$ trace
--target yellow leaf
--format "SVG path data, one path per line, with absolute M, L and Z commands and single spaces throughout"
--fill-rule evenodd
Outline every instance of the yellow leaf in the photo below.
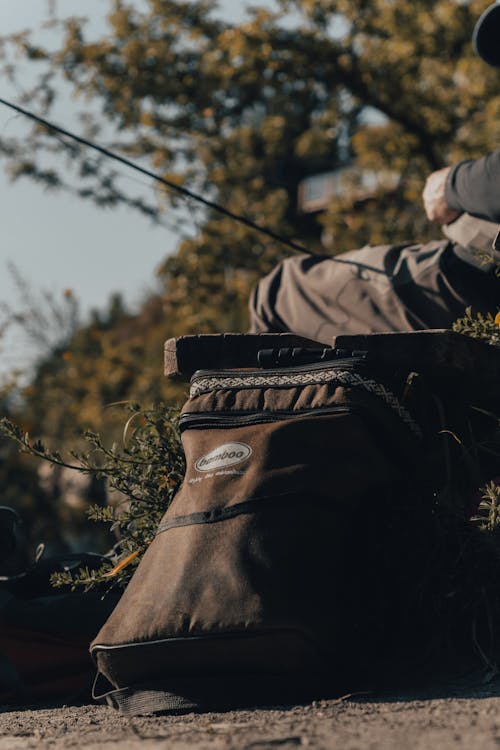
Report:
M 103 578 L 109 578 L 114 576 L 120 572 L 120 571 L 126 567 L 138 556 L 139 552 L 138 549 L 130 554 L 122 560 L 111 570 L 104 574 Z

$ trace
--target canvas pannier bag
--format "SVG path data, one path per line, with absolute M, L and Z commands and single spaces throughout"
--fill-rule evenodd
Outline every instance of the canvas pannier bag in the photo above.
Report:
M 371 628 L 370 609 L 358 587 L 366 576 L 359 568 L 357 521 L 366 509 L 375 509 L 400 492 L 417 465 L 422 442 L 421 427 L 388 381 L 374 371 L 363 353 L 329 352 L 326 360 L 302 364 L 283 358 L 260 358 L 266 367 L 197 371 L 192 378 L 190 396 L 179 418 L 187 466 L 185 477 L 152 542 L 117 607 L 90 646 L 98 670 L 95 693 L 106 694 L 108 703 L 128 714 L 181 709 L 224 707 L 235 704 L 283 703 L 322 684 L 344 684 L 343 676 L 351 669 L 362 638 Z

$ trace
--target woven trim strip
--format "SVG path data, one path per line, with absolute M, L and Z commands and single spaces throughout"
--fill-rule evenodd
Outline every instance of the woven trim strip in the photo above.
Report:
M 334 382 L 344 386 L 360 387 L 380 398 L 397 413 L 401 419 L 418 438 L 422 439 L 422 430 L 407 410 L 399 401 L 395 394 L 383 385 L 372 379 L 368 379 L 350 371 L 336 370 L 321 370 L 308 372 L 289 374 L 247 375 L 243 376 L 233 375 L 207 376 L 198 378 L 192 383 L 190 391 L 190 398 L 212 391 L 233 388 L 249 388 L 270 387 L 301 386 Z

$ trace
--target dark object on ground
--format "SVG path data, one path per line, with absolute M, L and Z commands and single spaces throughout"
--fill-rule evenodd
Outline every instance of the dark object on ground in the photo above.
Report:
M 93 674 L 93 666 L 88 654 L 88 644 L 118 601 L 118 597 L 115 593 L 58 591 L 50 583 L 51 574 L 84 567 L 91 569 L 102 566 L 103 559 L 100 555 L 81 554 L 38 560 L 21 573 L 0 578 L 0 703 L 27 703 L 42 700 L 58 699 L 64 701 L 89 698 Z
M 33 562 L 33 556 L 30 552 L 29 546 L 25 535 L 22 520 L 18 513 L 12 508 L 5 506 L 0 506 L 0 576 L 14 575 L 26 569 L 29 564 Z

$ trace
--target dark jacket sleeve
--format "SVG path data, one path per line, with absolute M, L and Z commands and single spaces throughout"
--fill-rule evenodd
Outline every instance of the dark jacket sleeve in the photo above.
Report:
M 500 223 L 500 149 L 480 159 L 460 162 L 453 167 L 448 177 L 446 187 L 446 201 L 451 208 L 458 211 L 466 212 L 484 219 Z

